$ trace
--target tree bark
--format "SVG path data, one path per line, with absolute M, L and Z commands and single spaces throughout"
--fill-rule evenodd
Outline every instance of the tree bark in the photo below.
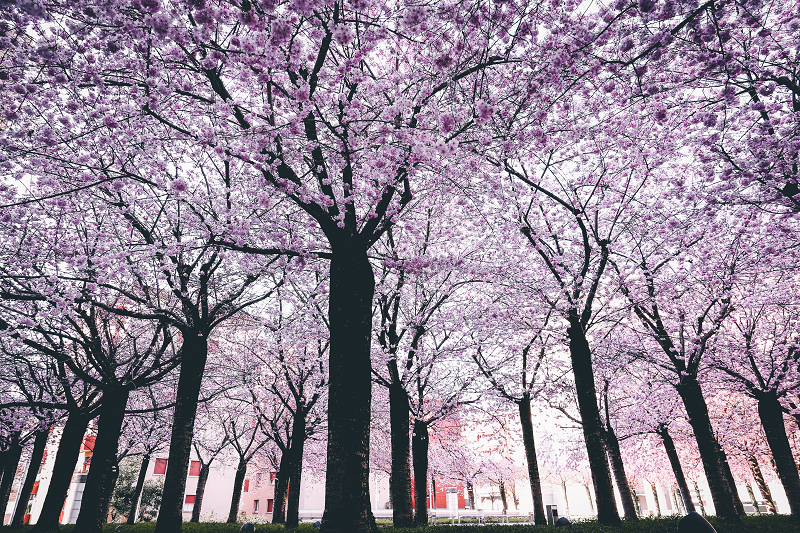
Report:
M 180 530 L 183 520 L 182 510 L 184 503 L 184 497 L 197 407 L 208 351 L 207 339 L 204 333 L 194 330 L 186 332 L 182 348 L 183 353 L 178 384 L 176 392 L 176 399 L 167 468 L 162 499 L 156 524 L 155 533 L 174 533 Z
M 291 472 L 289 480 L 289 486 L 287 507 L 286 526 L 290 528 L 297 527 L 299 522 L 300 491 L 302 476 L 302 469 L 304 450 L 305 434 L 306 430 L 305 417 L 302 406 L 297 405 L 293 421 L 292 436 L 292 456 L 293 458 Z
M 754 509 L 754 513 L 757 515 L 761 514 L 758 503 L 753 490 L 749 482 L 746 486 L 749 495 L 751 500 L 751 503 Z
M 745 516 L 744 507 L 739 496 L 735 481 L 731 471 L 727 456 L 719 443 L 718 442 L 717 447 L 721 466 L 729 487 L 731 488 L 732 502 L 738 516 Z
M 135 522 L 141 496 L 150 461 L 150 454 L 144 454 L 140 467 L 136 485 L 132 496 L 131 509 L 127 518 L 126 523 L 132 526 Z
M 707 407 L 700 385 L 693 376 L 683 376 L 676 388 L 683 402 L 691 425 L 693 430 L 718 519 L 732 521 L 740 521 L 734 502 L 734 495 L 725 474 L 721 459 L 720 449 L 712 428 Z
M 430 508 L 435 511 L 437 507 L 436 506 L 436 484 L 434 476 L 431 476 L 431 506 Z
M 700 507 L 701 513 L 703 516 L 707 516 L 706 513 L 699 487 L 697 481 L 694 481 L 694 488 L 698 499 L 698 503 Z
M 58 528 L 60 515 L 63 509 L 75 468 L 76 462 L 90 418 L 89 414 L 82 411 L 73 411 L 69 415 L 63 428 L 46 496 L 36 525 L 33 529 L 37 532 L 54 530 Z
M 392 383 L 389 388 L 391 441 L 392 453 L 392 468 L 390 488 L 394 527 L 413 527 L 413 510 L 411 494 L 411 477 L 409 432 L 410 428 L 408 396 L 401 383 Z
M 508 509 L 507 498 L 505 487 L 505 484 L 503 480 L 501 480 L 498 485 L 503 509 L 503 514 L 507 514 L 506 513 Z
M 0 483 L 0 510 L 3 514 L 0 514 L 0 525 L 4 520 L 5 511 L 7 507 L 15 475 L 19 465 L 21 456 L 23 449 L 19 441 L 19 434 L 13 436 L 7 450 L 6 463 L 3 469 L 2 480 Z
M 239 506 L 245 477 L 247 468 L 247 462 L 244 457 L 240 457 L 237 467 L 234 482 L 233 491 L 227 523 L 236 523 L 238 518 Z
M 674 442 L 666 427 L 661 427 L 657 433 L 661 438 L 675 477 L 684 507 L 687 514 L 695 510 L 688 487 L 676 449 Z
M 607 425 L 605 433 L 605 441 L 613 472 L 621 498 L 625 520 L 638 520 L 638 518 L 625 471 L 618 440 L 611 426 Z
M 107 510 L 116 477 L 118 444 L 129 394 L 127 389 L 105 389 L 103 393 L 97 426 L 97 433 L 79 514 L 74 529 L 75 533 L 102 533 L 102 525 L 107 522 Z
M 35 437 L 27 474 L 17 499 L 18 503 L 13 517 L 10 524 L 12 526 L 21 526 L 23 524 L 28 502 L 43 458 L 50 432 L 49 428 L 37 432 Z
M 273 511 L 273 515 L 272 524 L 285 524 L 286 518 L 286 496 L 291 470 L 292 459 L 291 458 L 291 449 L 287 448 L 282 454 L 279 466 L 279 470 L 276 474 L 274 494 Z
M 656 506 L 657 514 L 658 517 L 661 517 L 661 509 L 656 486 L 654 483 L 650 483 L 655 505 Z
M 415 419 L 412 437 L 412 448 L 414 475 L 415 508 L 414 523 L 418 526 L 422 526 L 427 525 L 428 521 L 427 506 L 427 485 L 428 463 L 428 454 L 429 440 L 427 423 Z
M 758 399 L 758 409 L 760 418 L 775 464 L 777 472 L 785 491 L 789 505 L 791 516 L 796 519 L 800 517 L 800 477 L 786 433 L 783 410 L 777 397 L 771 393 L 762 393 Z
M 753 454 L 748 459 L 753 476 L 760 491 L 767 504 L 768 509 L 771 514 L 777 514 L 776 507 L 769 488 L 765 481 L 757 459 Z
M 547 525 L 547 520 L 544 509 L 543 498 L 534 438 L 532 420 L 530 401 L 530 394 L 526 392 L 521 400 L 518 404 L 523 437 L 523 441 L 527 462 L 534 512 L 534 521 L 535 525 Z
M 200 516 L 205 488 L 209 475 L 211 460 L 208 461 L 210 462 L 202 464 L 198 478 L 195 494 L 195 501 L 193 507 L 192 514 L 190 522 L 199 523 Z
M 352 235 L 346 229 L 335 235 L 328 235 L 332 250 L 330 267 L 329 320 L 330 327 L 328 433 L 325 508 L 320 533 L 378 533 L 371 509 L 369 493 L 369 451 L 371 408 L 371 368 L 372 302 L 374 294 L 374 274 L 367 255 L 367 246 L 358 235 Z
M 588 484 L 584 485 L 584 486 L 586 490 L 588 499 L 589 501 L 591 513 L 594 514 L 595 512 L 594 503 L 590 489 Z
M 598 523 L 602 525 L 619 525 L 620 519 L 617 510 L 609 468 L 604 446 L 603 429 L 598 408 L 596 387 L 594 379 L 590 348 L 579 318 L 574 312 L 569 318 L 570 325 L 567 331 L 571 359 L 583 431 L 596 498 Z
M 474 510 L 475 509 L 475 505 L 474 488 L 472 482 L 468 481 L 467 480 L 466 485 L 470 509 Z

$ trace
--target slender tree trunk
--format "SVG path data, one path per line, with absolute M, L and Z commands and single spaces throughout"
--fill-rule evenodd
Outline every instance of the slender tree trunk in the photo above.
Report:
M 530 402 L 530 394 L 526 392 L 521 400 L 518 404 L 523 437 L 523 441 L 527 463 L 533 504 L 534 518 L 535 525 L 547 525 L 547 519 L 544 510 L 543 498 L 534 438 Z
M 37 532 L 54 530 L 58 528 L 59 520 L 72 480 L 77 458 L 90 420 L 90 415 L 82 411 L 75 411 L 70 413 L 63 428 L 45 500 L 34 530 Z
M 278 472 L 276 473 L 273 508 L 273 515 L 272 524 L 285 524 L 286 518 L 286 495 L 291 469 L 292 460 L 291 455 L 291 449 L 287 447 L 282 453 Z
M 132 496 L 131 509 L 127 518 L 126 523 L 132 526 L 135 522 L 141 496 L 150 461 L 150 454 L 144 454 L 140 467 L 136 485 L 135 484 L 134 492 Z
M 638 518 L 625 471 L 618 440 L 611 426 L 607 425 L 605 433 L 605 441 L 608 455 L 610 459 L 612 469 L 620 495 L 624 513 L 625 520 L 638 520 Z
M 507 498 L 504 481 L 502 479 L 499 483 L 499 489 L 501 500 L 501 501 L 503 508 L 503 514 L 507 514 L 506 513 L 508 509 Z
M 297 405 L 293 422 L 292 437 L 292 450 L 293 464 L 291 470 L 289 485 L 287 511 L 286 526 L 292 528 L 298 526 L 301 488 L 302 470 L 306 427 L 305 415 L 301 406 Z
M 639 503 L 637 494 L 635 489 L 631 489 L 631 492 L 636 511 L 637 515 L 637 516 L 641 516 L 641 512 L 640 505 Z
M 236 523 L 238 519 L 239 506 L 245 477 L 247 468 L 247 461 L 244 457 L 240 457 L 237 467 L 234 481 L 233 492 L 227 523 Z
M 474 489 L 473 485 L 470 481 L 466 481 L 466 486 L 467 490 L 470 509 L 474 510 L 475 508 L 475 504 Z
M 8 449 L 5 466 L 3 470 L 2 481 L 0 481 L 0 510 L 3 514 L 0 514 L 0 525 L 4 520 L 5 511 L 7 507 L 15 475 L 19 465 L 21 456 L 23 449 L 19 441 L 19 434 L 13 436 Z
M 658 434 L 661 438 L 672 468 L 686 513 L 695 511 L 689 490 L 676 449 L 674 442 L 666 426 L 659 429 Z
M 410 457 L 409 428 L 410 430 L 408 396 L 401 383 L 392 383 L 389 388 L 391 441 L 392 455 L 392 468 L 390 488 L 394 527 L 413 527 L 413 510 L 411 494 L 411 480 Z
M 660 504 L 658 496 L 657 489 L 656 485 L 654 483 L 650 483 L 653 496 L 656 507 L 658 517 L 662 517 L 661 512 Z
M 199 474 L 195 494 L 195 501 L 193 507 L 192 514 L 190 522 L 199 523 L 200 516 L 206 483 L 208 479 L 211 462 L 214 460 L 212 459 L 207 463 L 202 464 Z
M 339 235 L 328 235 L 333 253 L 330 265 L 329 315 L 330 331 L 327 470 L 326 475 L 325 504 L 321 533 L 378 533 L 371 509 L 369 493 L 369 452 L 371 409 L 371 368 L 372 302 L 374 294 L 374 276 L 367 254 L 367 246 L 360 237 L 347 234 L 344 229 Z
M 783 485 L 789 505 L 792 517 L 800 519 L 800 478 L 789 443 L 785 428 L 782 408 L 776 396 L 769 393 L 762 393 L 758 399 L 758 411 L 775 464 L 778 475 Z
M 3 473 L 5 469 L 6 460 L 7 456 L 7 452 L 6 450 L 2 450 L 1 452 L 0 450 L 0 482 L 2 482 Z
M 595 512 L 594 501 L 588 484 L 584 485 L 584 486 L 586 490 L 590 506 L 591 514 L 595 514 Z
M 742 516 L 745 514 L 743 505 L 739 496 L 735 481 L 731 471 L 727 456 L 719 443 L 717 443 L 717 447 L 723 472 L 728 485 L 731 489 L 732 501 L 733 505 L 736 510 L 738 516 Z
M 431 480 L 431 506 L 430 508 L 435 511 L 436 507 L 436 484 L 435 479 L 432 475 Z
M 760 492 L 766 503 L 769 511 L 772 514 L 777 514 L 776 507 L 769 488 L 765 481 L 757 459 L 753 454 L 748 459 L 752 473 Z
M 184 497 L 197 407 L 208 351 L 207 339 L 205 334 L 199 331 L 186 331 L 182 348 L 183 353 L 177 389 L 167 468 L 164 484 L 164 490 L 156 524 L 155 533 L 175 533 L 180 530 L 183 520 Z
M 680 490 L 676 489 L 672 491 L 672 493 L 673 501 L 675 505 L 677 515 L 678 514 L 683 514 L 681 508 L 678 497 L 679 491 Z
M 75 533 L 102 533 L 102 525 L 107 522 L 107 510 L 116 477 L 114 472 L 117 468 L 117 453 L 119 440 L 129 394 L 129 390 L 109 389 L 104 391 L 98 419 L 96 438 L 79 514 L 74 529 Z
M 751 485 L 747 482 L 746 487 L 751 500 L 752 505 L 754 509 L 754 513 L 757 515 L 761 514 L 758 503 Z
M 412 446 L 414 477 L 415 507 L 415 525 L 420 526 L 427 525 L 428 521 L 427 508 L 427 485 L 428 463 L 428 454 L 429 440 L 427 423 L 415 419 L 412 440 Z
M 13 517 L 11 523 L 12 526 L 21 526 L 23 524 L 28 502 L 43 458 L 50 432 L 48 428 L 36 433 L 35 438 L 27 473 L 23 485 L 17 498 L 18 503 Z
M 702 497 L 697 481 L 694 481 L 694 486 L 699 505 L 701 510 L 701 515 L 706 516 L 705 506 L 704 505 L 702 499 Z
M 730 486 L 722 464 L 720 449 L 712 428 L 706 403 L 699 384 L 693 376 L 684 376 L 676 388 L 684 404 L 690 424 L 693 429 L 717 516 L 720 520 L 738 521 L 739 517 L 734 501 L 733 490 Z
M 568 330 L 569 346 L 582 425 L 596 497 L 598 523 L 602 525 L 616 525 L 620 523 L 613 491 L 613 487 L 604 445 L 603 429 L 600 417 L 590 349 L 579 318 L 572 313 Z

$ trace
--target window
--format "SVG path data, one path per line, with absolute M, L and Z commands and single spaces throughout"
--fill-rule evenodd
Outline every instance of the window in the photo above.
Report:
M 189 476 L 199 476 L 200 474 L 201 466 L 201 462 L 199 461 L 191 461 L 190 463 Z
M 272 499 L 268 499 L 267 506 L 267 513 L 271 513 L 273 512 L 274 500 Z
M 185 499 L 185 503 L 188 504 L 194 504 L 195 502 L 196 496 L 194 495 L 186 495 Z
M 156 459 L 153 474 L 156 475 L 163 475 L 166 473 L 167 465 L 167 459 Z
M 86 436 L 83 441 L 81 451 L 84 452 L 89 451 L 93 451 L 94 445 L 96 440 L 96 436 Z
M 277 472 L 270 472 L 269 477 L 270 481 L 270 485 L 274 485 L 277 474 Z
M 249 481 L 247 478 L 244 482 L 244 492 L 248 492 L 249 490 Z
M 184 504 L 183 508 L 183 512 L 188 513 L 189 513 L 193 512 L 196 495 L 186 495 Z
M 255 514 L 259 512 L 259 500 L 254 500 L 253 503 L 253 513 Z

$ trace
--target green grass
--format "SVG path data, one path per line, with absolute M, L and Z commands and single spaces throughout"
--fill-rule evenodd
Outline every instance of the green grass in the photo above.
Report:
M 568 528 L 557 528 L 553 526 L 534 526 L 517 524 L 507 525 L 487 525 L 482 527 L 441 525 L 418 528 L 395 528 L 388 525 L 388 521 L 381 520 L 379 525 L 382 533 L 456 533 L 455 529 L 462 533 L 526 533 L 566 531 L 573 533 L 676 533 L 678 518 L 674 517 L 652 519 L 648 518 L 635 522 L 625 522 L 619 527 L 600 526 L 594 521 L 577 522 Z M 708 519 L 719 533 L 800 533 L 800 523 L 792 521 L 787 515 L 769 516 L 744 516 L 740 524 L 719 523 L 714 517 Z M 184 523 L 181 533 L 239 533 L 242 524 L 212 523 Z M 132 526 L 109 523 L 104 528 L 104 533 L 154 533 L 155 523 L 137 523 Z M 308 533 L 319 530 L 309 523 L 301 524 L 299 528 L 293 530 L 276 525 L 259 523 L 256 527 L 256 533 L 289 533 L 290 531 Z M 65 525 L 60 528 L 60 533 L 71 533 L 73 526 Z M 16 533 L 27 533 L 31 526 L 24 526 L 23 528 L 12 530 Z M 5 533 L 11 531 L 8 527 L 1 527 L 0 532 Z

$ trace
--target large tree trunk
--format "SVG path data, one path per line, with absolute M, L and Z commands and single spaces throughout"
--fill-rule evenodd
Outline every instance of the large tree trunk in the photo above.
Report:
M 547 519 L 544 510 L 543 498 L 538 466 L 533 430 L 530 402 L 530 394 L 525 392 L 522 399 L 518 404 L 520 419 L 522 428 L 523 440 L 527 463 L 534 511 L 534 521 L 536 525 L 547 525 Z
M 235 523 L 238 519 L 239 506 L 245 477 L 247 468 L 247 461 L 244 457 L 240 457 L 237 468 L 234 480 L 233 492 L 231 502 L 227 523 Z
M 210 462 L 202 464 L 198 478 L 195 494 L 195 501 L 193 507 L 192 514 L 190 522 L 199 523 L 200 516 L 206 483 L 209 475 L 211 460 L 208 461 Z
M 765 500 L 769 511 L 772 514 L 777 514 L 777 510 L 769 488 L 765 481 L 757 459 L 753 454 L 748 459 L 752 473 L 760 492 Z
M 175 533 L 180 530 L 183 520 L 182 510 L 184 503 L 184 497 L 197 407 L 208 350 L 206 335 L 198 331 L 187 331 L 182 346 L 183 353 L 177 390 L 171 435 L 167 469 L 165 478 L 163 495 L 158 515 L 155 533 Z
M 302 469 L 306 428 L 305 421 L 305 415 L 303 411 L 302 406 L 298 405 L 296 411 L 293 422 L 292 435 L 292 456 L 293 458 L 289 486 L 287 508 L 286 526 L 292 528 L 297 527 L 299 520 L 300 492 L 302 477 Z
M 776 396 L 769 393 L 762 393 L 758 399 L 758 411 L 775 464 L 777 472 L 785 490 L 792 517 L 800 519 L 800 478 L 789 443 L 785 428 L 782 408 Z
M 371 507 L 369 493 L 369 451 L 371 408 L 371 353 L 372 303 L 374 292 L 374 276 L 367 254 L 367 247 L 358 235 L 351 235 L 347 229 L 334 236 L 329 235 L 332 252 L 330 267 L 329 318 L 330 327 L 328 433 L 325 505 L 321 533 L 378 533 Z
M 392 458 L 390 491 L 393 511 L 393 527 L 413 527 L 413 510 L 411 494 L 411 480 L 410 457 L 409 428 L 410 430 L 408 396 L 401 383 L 392 383 L 389 388 L 391 442 Z
M 684 507 L 687 514 L 695 510 L 688 487 L 676 449 L 674 442 L 666 427 L 662 427 L 657 433 L 661 438 L 675 477 Z
M 28 502 L 43 458 L 50 432 L 48 428 L 37 432 L 35 438 L 27 473 L 23 485 L 17 498 L 18 503 L 10 525 L 15 526 L 21 526 L 23 524 Z
M 126 522 L 129 526 L 135 523 L 140 500 L 150 461 L 150 454 L 144 454 L 140 467 L 137 480 L 132 497 L 131 508 L 128 516 Z
M 292 466 L 291 449 L 287 447 L 282 453 L 278 472 L 276 474 L 274 493 L 273 512 L 272 524 L 284 524 L 286 520 L 286 495 Z
M 734 495 L 726 477 L 723 467 L 718 443 L 713 433 L 706 403 L 700 385 L 693 376 L 684 376 L 676 388 L 684 404 L 690 424 L 693 429 L 717 516 L 721 520 L 740 521 L 734 502 Z
M 45 500 L 34 530 L 36 532 L 53 530 L 58 528 L 59 520 L 69 489 L 84 436 L 91 416 L 83 411 L 70 413 L 63 428 Z
M 608 424 L 605 433 L 605 439 L 607 450 L 615 480 L 619 491 L 624 512 L 624 516 L 626 520 L 638 520 L 638 517 L 624 467 L 618 440 L 611 426 Z
M 738 493 L 735 481 L 731 471 L 727 456 L 719 442 L 717 445 L 718 452 L 720 459 L 720 463 L 728 485 L 731 489 L 732 498 L 732 502 L 738 516 L 741 516 L 745 515 L 744 507 Z
M 129 394 L 129 390 L 110 389 L 104 390 L 98 420 L 96 437 L 80 510 L 74 529 L 75 533 L 102 533 L 102 525 L 107 522 L 107 511 L 116 478 L 118 444 Z
M 427 485 L 428 463 L 428 455 L 429 439 L 427 422 L 415 420 L 412 438 L 412 451 L 414 475 L 414 503 L 415 510 L 414 521 L 415 525 L 422 526 L 427 525 L 428 521 L 427 506 Z
M 0 514 L 0 525 L 4 520 L 5 511 L 7 507 L 15 475 L 19 465 L 21 456 L 23 449 L 19 441 L 19 434 L 13 436 L 8 448 L 6 459 L 6 463 L 3 469 L 2 480 L 0 483 L 0 510 L 3 514 Z
M 570 319 L 570 325 L 567 331 L 571 358 L 582 425 L 593 482 L 597 507 L 598 522 L 602 525 L 618 525 L 620 521 L 614 496 L 613 487 L 604 445 L 603 429 L 600 417 L 590 349 L 582 326 L 578 317 L 574 314 Z

